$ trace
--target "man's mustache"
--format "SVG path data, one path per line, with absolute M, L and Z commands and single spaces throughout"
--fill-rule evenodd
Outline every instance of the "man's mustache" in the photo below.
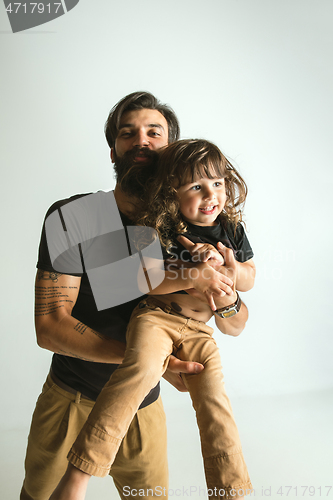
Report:
M 130 168 L 131 164 L 131 163 L 135 163 L 135 158 L 139 156 L 143 156 L 150 160 L 149 164 L 158 158 L 158 153 L 155 151 L 145 147 L 136 147 L 124 153 L 121 158 L 117 159 L 121 164 L 127 163 Z M 117 166 L 117 161 L 115 163 Z

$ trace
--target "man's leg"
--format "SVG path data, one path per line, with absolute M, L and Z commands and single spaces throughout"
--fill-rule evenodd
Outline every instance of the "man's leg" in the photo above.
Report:
M 57 386 L 49 375 L 37 402 L 31 425 L 25 462 L 26 474 L 19 500 L 47 500 L 65 472 L 68 464 L 67 457 L 68 452 L 92 409 L 94 402 L 74 395 Z M 139 411 L 133 420 L 121 446 L 110 474 L 113 478 L 121 496 L 124 497 L 123 488 L 128 485 L 133 477 L 133 487 L 140 483 L 145 489 L 153 485 L 167 489 L 168 474 L 167 463 L 167 452 L 165 415 L 160 397 L 156 402 Z
M 160 396 L 157 401 L 137 412 L 125 437 L 121 445 L 111 469 L 110 474 L 113 478 L 120 495 L 123 500 L 134 497 L 140 497 L 139 490 L 143 490 L 145 498 L 150 498 L 158 496 L 163 499 L 167 499 L 168 483 L 167 444 L 166 419 L 162 403 Z
M 37 402 L 31 425 L 27 448 L 25 464 L 26 474 L 19 500 L 47 500 L 63 475 L 68 465 L 67 454 L 92 409 L 94 402 L 80 397 L 80 394 L 74 395 L 57 386 L 52 380 L 50 376 L 48 376 Z

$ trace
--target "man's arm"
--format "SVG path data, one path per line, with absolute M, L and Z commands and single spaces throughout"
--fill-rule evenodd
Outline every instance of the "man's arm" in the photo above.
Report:
M 35 321 L 37 340 L 38 345 L 43 348 L 59 354 L 82 359 L 86 361 L 119 364 L 123 361 L 126 346 L 124 343 L 109 338 L 90 328 L 70 315 L 78 296 L 81 278 L 48 271 L 38 270 L 36 275 L 35 294 Z M 187 390 L 179 376 L 179 372 L 192 373 L 197 373 L 203 369 L 202 364 L 182 361 L 171 355 L 165 378 L 179 390 L 183 392 Z
M 236 276 L 237 290 L 244 292 L 249 290 L 253 288 L 255 280 L 256 268 L 253 259 L 249 259 L 248 261 L 242 262 L 235 261 L 236 267 Z M 226 247 L 219 241 L 217 245 L 219 251 L 222 255 L 225 262 L 230 261 L 231 257 L 232 250 Z
M 221 251 L 224 261 L 224 265 L 219 267 L 220 273 L 226 274 L 233 281 L 233 293 L 227 295 L 214 297 L 216 309 L 220 309 L 235 303 L 237 299 L 236 289 L 238 289 L 239 264 L 235 259 L 233 251 L 222 245 Z M 248 310 L 245 304 L 241 302 L 240 310 L 233 316 L 229 318 L 222 318 L 215 314 L 214 315 L 217 326 L 222 333 L 233 336 L 237 336 L 244 330 L 248 317 Z M 191 295 L 204 300 L 204 296 L 197 291 L 198 290 L 186 290 Z
M 56 353 L 89 361 L 107 363 L 121 363 L 125 352 L 125 344 L 116 340 L 110 339 L 90 328 L 70 315 L 77 299 L 81 278 L 63 274 L 39 270 L 36 275 L 35 292 L 35 323 L 38 346 Z
M 248 317 L 248 310 L 245 304 L 241 302 L 240 310 L 237 314 L 229 318 L 222 318 L 215 314 L 214 315 L 216 325 L 221 332 L 227 335 L 233 336 L 237 336 L 244 330 Z M 228 306 L 236 302 L 237 298 L 236 292 L 233 298 L 228 295 L 223 302 L 222 300 L 218 302 L 218 309 Z

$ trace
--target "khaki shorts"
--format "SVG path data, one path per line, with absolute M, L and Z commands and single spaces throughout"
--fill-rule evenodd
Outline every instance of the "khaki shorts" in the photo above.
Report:
M 55 488 L 68 466 L 67 455 L 95 403 L 83 397 L 80 393 L 72 394 L 55 384 L 49 374 L 38 399 L 32 420 L 27 449 L 25 465 L 26 474 L 19 500 L 47 500 Z M 160 396 L 157 401 L 137 412 L 122 443 L 110 472 L 121 498 L 128 499 L 128 488 L 150 490 L 159 487 L 168 489 L 167 443 L 166 434 L 166 420 Z

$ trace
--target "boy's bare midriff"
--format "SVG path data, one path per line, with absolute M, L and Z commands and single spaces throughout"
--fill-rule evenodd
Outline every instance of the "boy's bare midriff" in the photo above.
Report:
M 206 323 L 213 315 L 213 313 L 209 305 L 194 297 L 187 294 L 179 294 L 177 293 L 175 294 L 156 295 L 157 299 L 170 306 L 174 312 L 177 312 L 189 318 L 204 322 Z

